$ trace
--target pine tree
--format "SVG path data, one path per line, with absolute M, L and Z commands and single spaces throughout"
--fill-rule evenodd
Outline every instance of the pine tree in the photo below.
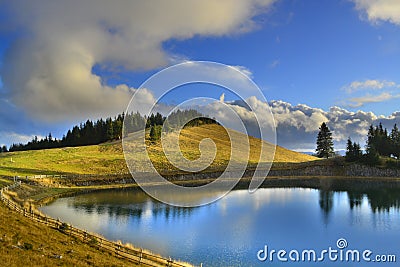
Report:
M 351 142 L 351 138 L 348 138 L 347 142 L 346 151 L 345 157 L 346 161 L 350 162 L 354 161 L 354 146 L 352 140 Z
M 371 154 L 372 151 L 375 151 L 376 153 L 376 147 L 375 149 L 376 143 L 376 132 L 371 124 L 368 131 L 367 139 L 366 150 L 367 155 Z
M 359 143 L 355 143 L 354 141 L 353 146 L 354 152 L 354 156 L 355 160 L 360 160 L 362 158 L 363 154 L 362 149 L 361 151 L 361 147 Z
M 157 138 L 156 137 L 156 133 L 155 126 L 151 126 L 150 129 L 149 138 L 150 136 L 150 141 L 155 142 Z
M 320 130 L 317 137 L 317 149 L 316 147 L 317 156 L 321 158 L 327 158 L 334 154 L 333 142 L 332 138 L 332 134 L 325 122 L 324 121 L 319 129 Z
M 389 136 L 390 142 L 390 154 L 399 159 L 400 155 L 400 133 L 396 123 L 395 124 L 390 134 L 390 138 Z
M 357 161 L 362 159 L 363 154 L 361 150 L 361 147 L 359 143 L 353 142 L 352 142 L 350 137 L 347 141 L 347 148 L 345 158 L 346 161 L 351 162 Z
M 106 136 L 107 140 L 113 140 L 114 136 L 114 133 L 113 122 L 111 118 L 108 118 L 106 121 Z

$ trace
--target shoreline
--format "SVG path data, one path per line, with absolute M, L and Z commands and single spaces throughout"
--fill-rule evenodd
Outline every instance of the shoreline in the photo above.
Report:
M 353 189 L 361 191 L 371 189 L 376 189 L 382 187 L 400 188 L 400 178 L 396 177 L 367 177 L 319 176 L 285 177 L 279 176 L 268 176 L 263 182 L 260 188 L 305 188 L 338 191 Z M 82 194 L 96 191 L 122 189 L 133 189 L 141 190 L 139 186 L 135 183 L 125 184 L 78 186 L 68 187 L 69 186 L 57 187 L 43 187 L 43 185 L 33 185 L 24 181 L 19 186 L 24 187 L 39 188 L 45 191 L 40 192 L 43 196 L 33 201 L 30 197 L 26 197 L 17 201 L 12 197 L 13 202 L 19 203 L 19 207 L 22 207 L 24 216 L 29 218 L 34 221 L 38 219 L 30 218 L 28 214 L 43 214 L 37 207 L 48 204 L 60 198 Z M 106 240 L 96 233 L 91 234 L 77 228 L 70 228 L 81 235 L 84 234 L 84 242 L 88 234 L 92 236 L 96 241 L 101 240 L 100 244 L 108 242 L 114 251 L 116 246 L 118 252 L 121 247 L 119 244 L 113 241 Z M 181 185 L 190 186 L 201 185 L 212 181 L 215 179 L 199 179 L 195 180 L 179 180 L 174 182 Z M 243 177 L 233 189 L 234 190 L 247 189 L 251 179 L 250 177 Z M 64 223 L 54 219 L 50 219 L 54 221 L 56 228 L 61 229 Z M 23 190 L 23 188 L 16 187 L 10 191 L 15 193 L 16 197 L 19 198 L 18 189 Z M 27 212 L 25 203 L 34 204 L 30 206 L 34 212 L 31 213 Z M 163 186 L 159 184 L 151 184 L 148 186 Z M 49 219 L 45 214 L 47 224 Z M 38 222 L 38 224 L 43 224 L 43 222 Z M 31 197 L 36 196 L 32 193 Z M 133 251 L 134 254 L 139 252 Z
M 267 176 L 259 188 L 282 188 L 289 187 L 308 188 L 324 190 L 334 190 L 359 189 L 372 188 L 384 186 L 400 187 L 400 177 L 370 177 L 356 176 L 352 177 L 334 176 L 304 176 L 298 177 L 284 176 Z M 142 190 L 138 184 L 134 182 L 133 183 L 119 184 L 112 184 L 77 186 L 69 186 L 45 187 L 49 189 L 65 189 L 68 191 L 46 195 L 33 201 L 33 205 L 42 206 L 48 204 L 60 198 L 78 195 L 96 191 L 122 189 L 135 189 Z M 172 181 L 178 185 L 191 187 L 205 185 L 215 180 L 210 178 L 208 179 L 184 180 Z M 242 177 L 232 190 L 247 189 L 251 179 L 250 177 Z M 163 186 L 163 184 L 149 184 L 145 186 Z
M 142 248 L 139 248 L 129 243 L 124 244 L 120 241 L 111 241 L 105 238 L 98 233 L 92 233 L 73 226 L 58 219 L 55 219 L 44 214 L 33 205 L 26 206 L 26 201 L 22 205 L 14 197 L 18 198 L 18 194 L 13 195 L 11 192 L 16 192 L 12 190 L 19 189 L 22 185 L 21 181 L 18 181 L 1 188 L 0 199 L 2 203 L 0 204 L 7 207 L 10 212 L 14 212 L 30 220 L 34 224 L 47 226 L 48 228 L 55 229 L 67 236 L 75 238 L 85 244 L 98 250 L 102 250 L 117 258 L 125 260 L 133 264 L 141 266 L 152 266 L 156 267 L 160 266 L 181 267 L 187 267 L 194 266 L 192 264 L 178 260 L 173 260 L 169 257 L 164 257 Z M 62 255 L 56 255 L 57 259 L 62 259 Z M 34 246 L 30 245 L 31 249 Z

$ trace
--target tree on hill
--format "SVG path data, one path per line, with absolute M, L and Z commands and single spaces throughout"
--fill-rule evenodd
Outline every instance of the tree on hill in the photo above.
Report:
M 151 126 L 150 129 L 149 137 L 150 141 L 155 142 L 161 138 L 161 126 L 157 125 L 153 126 Z
M 398 159 L 400 158 L 400 133 L 396 123 L 392 130 L 390 135 L 391 145 L 391 154 Z
M 3 153 L 8 152 L 6 145 L 3 145 L 0 149 L 0 153 Z
M 351 162 L 357 161 L 361 159 L 363 155 L 360 144 L 353 142 L 352 141 L 350 137 L 347 141 L 347 145 L 345 159 L 346 161 Z
M 121 139 L 122 137 L 145 128 L 149 128 L 152 126 L 156 126 L 153 131 L 156 130 L 154 140 L 158 140 L 161 135 L 161 128 L 166 118 L 159 113 L 151 114 L 148 118 L 141 116 L 139 112 L 134 113 L 132 112 L 127 114 L 123 113 L 113 118 L 109 117 L 105 119 L 100 119 L 96 121 L 87 120 L 86 122 L 74 126 L 60 139 L 53 138 L 51 134 L 39 140 L 37 136 L 26 144 L 12 144 L 8 151 L 19 151 L 45 149 L 52 148 L 81 146 L 90 145 L 94 145 L 113 140 Z M 195 110 L 178 110 L 170 114 L 168 124 L 166 128 L 171 130 L 178 126 L 184 126 L 178 123 L 188 121 L 188 118 L 197 118 L 188 122 L 185 126 L 189 127 L 212 123 L 216 123 L 215 120 L 204 117 L 200 113 Z M 0 146 L 0 152 L 3 150 Z
M 384 128 L 380 122 L 379 126 L 373 127 L 373 125 L 370 126 L 368 132 L 366 148 L 367 155 L 370 160 L 373 160 L 380 156 L 389 157 L 393 155 L 398 158 L 400 151 L 400 138 L 399 131 L 396 124 L 389 135 L 386 128 Z
M 325 122 L 323 122 L 319 128 L 319 132 L 317 138 L 317 144 L 316 153 L 318 157 L 323 158 L 328 158 L 334 154 L 334 149 L 333 145 L 332 134 Z

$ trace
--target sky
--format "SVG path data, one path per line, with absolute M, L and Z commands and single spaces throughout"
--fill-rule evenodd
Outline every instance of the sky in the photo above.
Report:
M 122 1 L 117 3 L 108 1 L 44 1 L 4 1 L 0 0 L 0 144 L 9 146 L 13 143 L 26 142 L 36 135 L 41 137 L 50 133 L 59 138 L 74 125 L 87 120 L 116 115 L 125 110 L 132 95 L 151 76 L 164 68 L 178 63 L 192 61 L 213 61 L 233 66 L 247 74 L 261 89 L 273 113 L 277 130 L 277 141 L 279 145 L 299 151 L 313 151 L 319 125 L 325 121 L 332 130 L 336 149 L 343 149 L 348 136 L 364 145 L 368 126 L 381 122 L 390 130 L 395 123 L 400 123 L 400 0 L 265 0 L 199 1 Z M 191 90 L 183 90 L 166 99 L 173 102 L 181 102 L 204 91 L 195 87 Z M 233 94 L 225 93 L 224 101 L 234 107 L 239 101 Z M 141 102 L 154 101 L 150 87 L 148 91 L 142 91 Z M 211 86 L 209 95 L 217 99 L 221 96 L 221 90 Z

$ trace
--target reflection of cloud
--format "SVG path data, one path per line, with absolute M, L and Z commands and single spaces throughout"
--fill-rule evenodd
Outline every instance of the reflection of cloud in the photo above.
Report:
M 314 196 L 309 191 L 313 189 L 294 188 L 292 189 L 272 188 L 259 188 L 256 193 L 251 194 L 246 190 L 235 190 L 230 192 L 228 197 L 222 199 L 221 202 L 224 202 L 224 205 L 220 205 L 220 208 L 226 213 L 230 208 L 234 208 L 242 205 L 246 205 L 251 201 L 251 205 L 255 211 L 259 210 L 263 206 L 267 206 L 273 203 L 278 203 L 283 205 L 289 202 L 294 198 L 299 198 L 305 201 L 307 201 Z
M 104 84 L 100 75 L 93 73 L 92 68 L 97 67 L 114 72 L 121 70 L 137 70 L 158 68 L 176 60 L 176 55 L 168 55 L 162 46 L 163 42 L 172 38 L 187 39 L 196 35 L 219 36 L 242 33 L 252 30 L 257 25 L 253 17 L 265 11 L 275 0 L 198 1 L 194 2 L 184 1 L 126 1 L 116 4 L 109 1 L 68 1 L 61 3 L 42 1 L 25 1 L 15 0 L 2 4 L 1 14 L 3 18 L 10 18 L 3 27 L 18 28 L 26 34 L 20 34 L 7 52 L 4 61 L 4 69 L 1 74 L 4 86 L 8 91 L 10 99 L 34 117 L 48 121 L 106 116 L 121 112 L 126 106 L 134 90 L 126 85 L 109 86 Z M 252 74 L 242 67 L 236 67 L 248 74 Z

